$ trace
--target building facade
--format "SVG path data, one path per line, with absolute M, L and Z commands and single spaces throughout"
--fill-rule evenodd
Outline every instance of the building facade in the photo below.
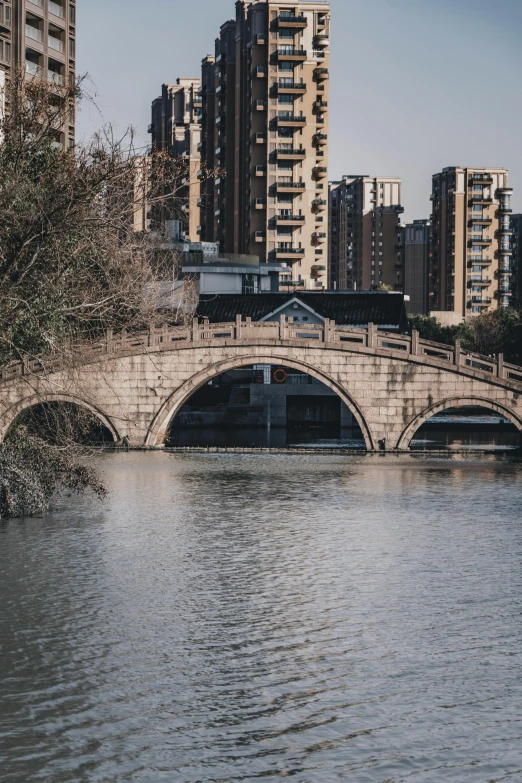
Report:
M 403 211 L 401 204 L 401 178 L 374 178 L 363 175 L 345 175 L 342 180 L 329 183 L 329 214 L 330 230 L 329 253 L 329 283 L 331 288 L 366 290 L 385 285 L 402 291 L 403 278 L 399 244 L 400 216 Z
M 207 167 L 211 163 L 213 151 L 217 176 L 206 190 L 201 202 L 201 235 L 204 240 L 218 240 L 223 251 L 258 255 L 262 262 L 285 262 L 291 267 L 293 287 L 322 289 L 326 284 L 328 218 L 327 199 L 329 46 L 330 24 L 329 2 L 304 2 L 284 3 L 279 0 L 237 0 L 235 20 L 223 24 L 214 57 L 203 60 L 202 83 L 202 154 Z
M 511 260 L 512 254 L 510 238 L 511 190 L 508 186 L 508 169 L 485 169 L 450 167 L 433 176 L 432 203 L 432 263 L 430 277 L 430 312 L 452 312 L 456 317 L 467 318 L 502 307 L 509 306 L 511 298 Z
M 516 214 L 511 216 L 510 226 L 512 234 L 511 237 L 512 261 L 512 286 L 513 304 L 520 308 L 522 307 L 522 214 Z
M 0 0 L 0 71 L 4 71 L 0 83 L 9 78 L 9 74 L 18 70 L 25 72 L 28 77 L 41 78 L 58 85 L 65 85 L 70 77 L 75 75 L 76 22 L 76 0 Z M 74 111 L 72 106 L 68 125 L 60 130 L 58 141 L 65 149 L 73 145 L 75 137 L 75 122 Z
M 402 257 L 404 281 L 404 292 L 406 296 L 406 306 L 408 313 L 419 315 L 429 315 L 429 279 L 431 244 L 431 224 L 429 220 L 416 220 L 411 223 L 403 225 L 401 229 L 402 237 L 400 244 L 402 245 Z
M 187 237 L 193 241 L 197 241 L 200 221 L 199 207 L 200 189 L 200 151 L 199 146 L 201 139 L 200 113 L 201 101 L 200 87 L 201 83 L 199 78 L 178 78 L 175 84 L 163 84 L 161 96 L 153 101 L 151 111 L 151 121 L 150 128 L 152 152 L 164 152 L 180 164 L 174 168 L 173 185 L 174 196 L 171 203 L 162 206 L 159 214 L 154 217 L 155 226 L 169 220 L 181 220 Z

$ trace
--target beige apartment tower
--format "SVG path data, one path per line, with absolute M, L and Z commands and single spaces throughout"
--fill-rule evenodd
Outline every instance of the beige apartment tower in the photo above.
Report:
M 75 74 L 76 3 L 72 0 L 0 0 L 0 77 L 0 86 L 13 70 L 20 69 L 32 78 L 42 78 L 59 85 L 65 84 L 67 79 Z M 59 140 L 64 148 L 73 145 L 75 136 L 74 114 L 72 110 L 68 126 L 62 129 Z
M 150 129 L 153 153 L 163 151 L 181 164 L 176 170 L 177 181 L 173 183 L 175 194 L 171 204 L 153 212 L 153 227 L 157 228 L 167 220 L 180 220 L 187 239 L 198 241 L 200 185 L 200 146 L 201 136 L 200 115 L 201 99 L 200 90 L 201 82 L 199 78 L 178 78 L 174 84 L 162 84 L 162 94 L 153 101 Z
M 204 134 L 202 146 L 207 164 L 211 161 L 210 147 L 214 153 L 215 167 L 220 173 L 212 188 L 213 212 L 211 217 L 208 196 L 202 204 L 201 239 L 219 242 L 224 251 L 259 255 L 263 262 L 286 262 L 289 267 L 289 284 L 303 288 L 320 289 L 326 286 L 328 218 L 327 196 L 330 11 L 328 2 L 282 2 L 278 0 L 239 0 L 236 4 L 236 19 L 223 25 L 214 58 L 206 58 L 203 66 Z
M 385 285 L 401 291 L 403 284 L 403 273 L 399 243 L 400 216 L 404 210 L 401 204 L 401 178 L 370 177 L 363 175 L 345 175 L 342 180 L 329 183 L 329 218 L 330 222 L 329 273 L 330 287 L 338 289 L 369 290 Z
M 454 313 L 456 317 L 468 318 L 511 304 L 511 260 L 512 252 L 510 240 L 511 190 L 508 186 L 508 172 L 506 168 L 488 169 L 450 167 L 433 176 L 432 203 L 432 263 L 430 279 L 430 311 Z

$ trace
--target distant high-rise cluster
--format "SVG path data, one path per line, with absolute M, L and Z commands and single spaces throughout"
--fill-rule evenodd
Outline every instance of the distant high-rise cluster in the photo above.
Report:
M 257 255 L 262 263 L 288 264 L 288 274 L 282 276 L 283 285 L 297 289 L 392 290 L 405 292 L 410 313 L 435 314 L 448 324 L 511 304 L 522 283 L 522 219 L 512 218 L 507 169 L 448 168 L 433 176 L 432 216 L 402 224 L 401 178 L 350 175 L 328 182 L 328 136 L 331 16 L 329 3 L 320 0 L 285 3 L 280 0 L 236 0 L 236 18 L 221 25 L 214 52 L 203 59 L 200 77 L 178 79 L 175 85 L 163 84 L 161 97 L 152 103 L 152 148 L 185 160 L 186 168 L 180 188 L 177 219 L 182 221 L 187 240 L 216 243 L 223 253 Z
M 200 189 L 187 191 L 185 209 L 190 217 L 183 222 L 190 240 L 218 242 L 223 252 L 258 255 L 262 262 L 288 263 L 287 285 L 321 289 L 327 286 L 328 226 L 328 131 L 330 16 L 329 3 L 305 1 L 290 4 L 275 0 L 237 0 L 236 19 L 223 24 L 216 42 L 215 53 L 204 58 L 197 107 L 199 118 Z M 186 143 L 182 153 L 170 140 L 170 134 L 190 135 L 192 103 L 177 115 L 165 109 L 163 97 L 160 123 L 170 123 L 167 132 L 162 131 L 174 154 L 189 154 Z M 155 100 L 152 112 L 153 146 L 157 146 L 159 108 Z M 180 84 L 197 83 L 195 80 L 179 80 Z M 191 219 L 196 210 L 200 219 Z
M 16 69 L 26 73 L 27 78 L 41 78 L 58 85 L 64 85 L 69 77 L 75 75 L 76 7 L 76 0 L 1 0 L 0 5 L 0 87 L 10 78 L 10 74 Z M 74 113 L 72 110 L 67 127 L 57 129 L 57 141 L 64 148 L 73 145 L 75 136 Z

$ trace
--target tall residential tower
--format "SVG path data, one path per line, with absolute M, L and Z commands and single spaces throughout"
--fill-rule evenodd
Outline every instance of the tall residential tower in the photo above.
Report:
M 1 82 L 9 78 L 9 74 L 16 70 L 20 70 L 33 78 L 41 78 L 62 86 L 70 76 L 75 74 L 76 4 L 74 0 L 1 0 L 0 5 L 0 60 Z M 65 147 L 73 145 L 75 136 L 74 111 L 71 111 L 68 125 L 60 130 L 59 142 Z
M 317 1 L 285 3 L 280 0 L 237 0 L 235 21 L 224 24 L 216 46 L 215 61 L 207 57 L 203 65 L 203 127 L 202 152 L 210 163 L 209 147 L 214 149 L 215 168 L 220 172 L 210 189 L 214 204 L 212 227 L 210 223 L 209 193 L 202 201 L 201 233 L 204 240 L 219 240 L 224 251 L 259 255 L 262 261 L 289 263 L 293 285 L 309 288 L 323 288 L 326 284 L 328 218 L 327 203 L 328 117 L 330 20 L 329 3 Z
M 156 216 L 156 222 L 168 219 L 181 220 L 186 236 L 192 241 L 198 241 L 200 183 L 200 149 L 201 131 L 199 117 L 201 98 L 199 91 L 201 83 L 199 78 L 178 78 L 175 84 L 163 84 L 161 96 L 152 102 L 152 119 L 149 128 L 152 139 L 152 151 L 157 152 L 163 151 L 181 164 L 176 170 L 177 180 L 174 184 L 175 194 L 172 204 L 166 212 L 163 207 L 161 216 Z
M 402 290 L 402 267 L 398 246 L 400 226 L 400 216 L 404 210 L 401 204 L 401 178 L 388 178 L 353 175 L 345 175 L 343 180 L 329 183 L 330 242 L 329 253 L 329 267 L 330 287 L 340 289 L 370 289 L 385 285 Z
M 512 253 L 510 240 L 511 190 L 508 186 L 508 170 L 503 168 L 493 169 L 450 167 L 433 176 L 432 203 L 432 265 L 430 279 L 430 311 L 452 313 L 457 317 L 466 318 L 478 315 L 483 312 L 509 306 L 511 297 L 511 259 Z

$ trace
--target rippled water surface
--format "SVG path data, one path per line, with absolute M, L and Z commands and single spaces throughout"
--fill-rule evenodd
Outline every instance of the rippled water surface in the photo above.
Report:
M 3 783 L 217 783 L 292 780 L 300 782 L 410 783 L 522 781 L 522 464 L 504 457 L 428 459 L 424 456 L 380 457 L 185 455 L 153 453 L 99 457 L 111 493 L 107 503 L 63 498 L 53 513 L 40 520 L 13 521 L 0 527 L 0 778 Z

